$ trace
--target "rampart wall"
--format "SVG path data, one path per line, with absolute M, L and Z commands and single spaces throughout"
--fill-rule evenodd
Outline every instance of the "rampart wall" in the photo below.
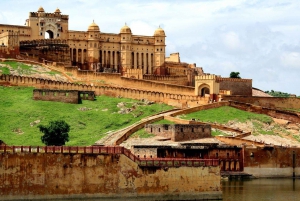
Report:
M 255 105 L 249 104 L 250 103 L 245 103 L 234 101 L 229 101 L 230 106 L 239 109 L 247 111 L 261 114 L 265 114 L 267 115 L 275 118 L 288 120 L 288 121 L 296 123 L 300 123 L 300 117 L 299 113 L 294 112 L 290 111 L 281 110 L 277 109 L 267 108 Z
M 173 84 L 187 86 L 189 84 L 188 77 L 185 75 L 177 75 L 171 76 L 173 75 L 167 76 L 151 75 L 143 75 L 143 79 L 145 80 L 149 80 L 157 82 L 167 83 L 168 84 Z
M 279 108 L 292 109 L 290 108 L 296 109 L 300 109 L 300 98 L 292 97 L 285 98 L 281 97 L 263 97 L 245 96 L 223 96 L 223 100 L 230 100 L 247 103 L 264 107 L 269 108 Z
M 252 79 L 246 79 L 228 78 L 218 78 L 217 80 L 220 84 L 220 90 L 229 90 L 231 91 L 231 95 L 239 95 L 252 96 Z
M 9 75 L 5 75 L 1 74 L 0 77 L 0 82 L 7 83 L 8 81 L 11 85 L 22 86 L 29 86 L 41 89 L 51 89 L 68 90 L 91 91 L 95 91 L 95 95 L 105 95 L 113 97 L 121 97 L 137 99 L 147 99 L 151 101 L 159 102 L 163 102 L 170 105 L 174 104 L 178 107 L 182 108 L 187 107 L 188 102 L 198 102 L 199 104 L 207 102 L 207 99 L 202 97 L 190 95 L 182 95 L 164 92 L 158 92 L 151 90 L 151 91 L 121 87 L 103 86 L 95 86 L 64 82 L 42 79 L 38 78 L 28 77 Z M 172 86 L 166 86 L 167 91 L 171 91 Z M 129 80 L 127 80 L 128 84 L 127 86 L 131 86 Z M 179 88 L 176 89 L 179 90 Z
M 180 115 L 187 114 L 195 112 L 202 110 L 204 110 L 216 108 L 224 106 L 229 106 L 229 102 L 225 101 L 221 102 L 219 102 L 203 105 L 195 107 L 182 110 L 179 111 L 172 114 L 171 116 L 175 117 L 176 116 Z M 201 119 L 200 120 L 201 122 Z
M 166 168 L 154 167 L 141 167 L 122 154 L 91 154 L 69 153 L 1 153 L 0 158 L 1 163 L 0 170 L 0 190 L 1 200 L 22 200 L 83 199 L 81 200 L 94 199 L 101 200 L 116 199 L 129 200 L 139 198 L 147 200 L 194 200 L 221 199 L 222 195 L 220 183 L 220 170 L 219 166 L 187 167 L 170 167 Z

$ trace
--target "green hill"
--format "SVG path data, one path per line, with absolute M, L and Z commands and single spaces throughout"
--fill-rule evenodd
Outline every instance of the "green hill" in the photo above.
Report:
M 71 127 L 70 134 L 70 140 L 66 145 L 78 146 L 91 145 L 96 141 L 105 136 L 107 132 L 125 127 L 136 122 L 145 117 L 162 111 L 173 108 L 164 104 L 155 104 L 147 105 L 143 102 L 135 100 L 122 98 L 113 98 L 105 96 L 98 96 L 96 101 L 87 101 L 83 100 L 82 104 L 70 104 L 58 102 L 42 101 L 33 101 L 32 96 L 33 88 L 15 87 L 6 87 L 0 86 L 0 139 L 9 145 L 43 145 L 40 138 L 42 134 L 36 126 L 40 124 L 48 124 L 50 120 L 64 119 Z M 119 114 L 120 108 L 130 111 L 128 114 Z

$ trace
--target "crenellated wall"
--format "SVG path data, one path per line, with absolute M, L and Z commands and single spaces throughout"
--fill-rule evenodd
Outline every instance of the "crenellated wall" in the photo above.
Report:
M 175 86 L 165 85 L 165 92 L 158 92 L 150 90 L 136 89 L 122 87 L 102 86 L 96 86 L 79 84 L 49 80 L 31 77 L 26 77 L 10 75 L 0 75 L 0 83 L 10 83 L 10 85 L 21 86 L 31 86 L 36 88 L 45 89 L 75 90 L 84 91 L 95 91 L 95 95 L 105 95 L 115 97 L 121 97 L 137 99 L 147 99 L 151 101 L 159 102 L 163 102 L 167 104 L 176 104 L 177 107 L 187 107 L 188 102 L 198 102 L 198 104 L 203 104 L 207 102 L 207 99 L 197 96 L 180 94 L 167 93 L 171 91 L 173 86 L 178 91 L 180 87 Z M 123 79 L 129 79 L 127 78 L 121 78 Z M 126 80 L 130 83 L 132 83 L 128 80 Z
M 145 80 L 149 80 L 157 82 L 160 82 L 168 84 L 173 84 L 187 86 L 189 83 L 188 79 L 186 75 L 177 75 L 171 76 L 173 75 L 167 76 L 151 75 L 143 75 L 143 79 Z

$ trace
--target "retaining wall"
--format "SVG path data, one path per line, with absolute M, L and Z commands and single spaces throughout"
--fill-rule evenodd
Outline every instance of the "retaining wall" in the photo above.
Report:
M 105 200 L 118 198 L 124 200 L 138 199 L 139 198 L 147 200 L 193 200 L 222 199 L 222 193 L 220 183 L 220 170 L 219 166 L 201 167 L 152 168 L 144 167 L 142 168 L 122 154 L 118 155 L 105 154 L 45 153 L 2 153 L 0 156 L 0 190 L 1 200 L 25 200 L 80 199 L 84 200 L 89 199 Z

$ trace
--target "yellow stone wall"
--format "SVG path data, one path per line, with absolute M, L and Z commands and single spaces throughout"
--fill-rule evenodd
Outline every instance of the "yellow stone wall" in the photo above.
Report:
M 219 167 L 190 167 L 168 168 L 141 168 L 134 162 L 123 155 L 76 154 L 28 153 L 7 153 L 0 155 L 0 160 L 2 164 L 0 167 L 0 191 L 1 199 L 10 199 L 14 200 L 27 198 L 31 199 L 78 198 L 93 198 L 117 197 L 125 199 L 130 199 L 130 197 L 138 197 L 161 198 L 158 200 L 183 200 L 215 198 L 222 198 L 220 179 L 220 171 Z

